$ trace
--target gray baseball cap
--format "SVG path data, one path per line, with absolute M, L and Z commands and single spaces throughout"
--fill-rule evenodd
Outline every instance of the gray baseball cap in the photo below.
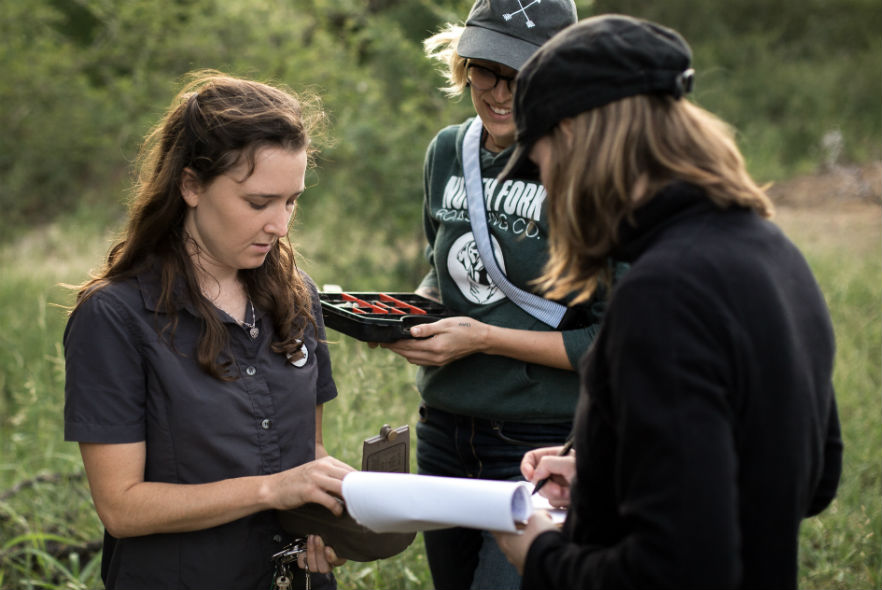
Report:
M 457 53 L 462 57 L 493 61 L 518 70 L 541 45 L 559 31 L 577 21 L 577 12 L 573 0 L 476 0 L 467 19 L 465 28 L 456 48 Z
M 653 22 L 623 15 L 610 14 L 587 18 L 557 34 L 526 62 L 517 75 L 514 102 L 517 144 L 515 150 L 499 178 L 509 178 L 533 169 L 528 157 L 534 143 L 554 128 L 561 120 L 630 96 L 641 94 L 669 95 L 678 100 L 692 90 L 694 74 L 690 46 L 678 32 Z

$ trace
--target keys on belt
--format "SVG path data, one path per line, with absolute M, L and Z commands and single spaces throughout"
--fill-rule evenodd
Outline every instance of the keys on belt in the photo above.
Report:
M 295 562 L 299 554 L 306 552 L 306 538 L 298 538 L 273 555 L 271 559 L 275 562 L 274 583 L 273 590 L 291 590 L 293 578 L 291 572 L 291 564 Z M 310 572 L 306 563 L 304 568 L 305 578 L 305 586 L 306 590 L 310 590 Z

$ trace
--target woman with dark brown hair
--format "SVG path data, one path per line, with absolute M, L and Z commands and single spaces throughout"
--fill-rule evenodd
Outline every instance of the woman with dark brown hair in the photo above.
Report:
M 607 279 L 605 261 L 610 257 L 631 264 L 628 273 L 614 286 L 600 332 L 580 368 L 582 391 L 575 421 L 575 456 L 556 457 L 555 448 L 527 453 L 521 467 L 527 480 L 552 479 L 542 490 L 554 504 L 570 505 L 562 531 L 543 513 L 534 514 L 522 535 L 496 535 L 501 548 L 523 574 L 523 588 L 796 588 L 798 530 L 802 519 L 822 511 L 834 498 L 840 474 L 842 447 L 833 386 L 834 336 L 824 299 L 801 252 L 767 219 L 773 211 L 769 199 L 748 174 L 727 124 L 684 98 L 692 86 L 691 49 L 677 32 L 654 23 L 613 14 L 586 19 L 556 35 L 526 63 L 516 79 L 515 108 L 518 147 L 503 175 L 514 174 L 528 158 L 537 165 L 548 192 L 551 252 L 542 283 L 551 297 L 572 294 L 582 301 Z
M 316 101 L 308 102 L 281 88 L 211 72 L 197 72 L 177 96 L 145 142 L 127 228 L 96 275 L 81 287 L 64 336 L 66 367 L 65 439 L 79 443 L 95 506 L 106 531 L 101 574 L 108 588 L 269 588 L 274 581 L 272 556 L 290 541 L 274 512 L 316 502 L 340 515 L 341 482 L 351 467 L 327 455 L 322 443 L 322 407 L 336 395 L 315 285 L 297 267 L 288 232 L 313 147 L 312 138 L 324 116 Z M 299 564 L 312 572 L 312 587 L 336 587 L 330 568 L 342 561 L 316 537 L 310 537 Z M 294 586 L 305 581 L 299 572 Z

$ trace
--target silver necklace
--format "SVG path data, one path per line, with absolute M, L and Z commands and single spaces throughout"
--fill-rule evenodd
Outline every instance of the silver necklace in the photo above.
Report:
M 248 329 L 248 333 L 252 339 L 256 339 L 259 334 L 259 328 L 256 327 L 256 318 L 255 309 L 249 296 L 248 301 L 252 320 L 250 324 L 243 319 L 241 323 L 242 326 Z

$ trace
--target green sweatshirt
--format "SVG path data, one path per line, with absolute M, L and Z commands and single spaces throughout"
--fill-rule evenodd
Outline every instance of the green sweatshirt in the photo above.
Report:
M 469 316 L 487 324 L 523 330 L 548 331 L 553 329 L 530 315 L 508 299 L 488 277 L 478 254 L 471 231 L 461 160 L 462 141 L 470 119 L 460 125 L 450 126 L 439 132 L 428 147 L 424 171 L 424 224 L 428 245 L 426 251 L 431 268 L 420 287 L 437 287 L 444 304 L 456 313 Z M 572 420 L 578 393 L 577 373 L 494 355 L 474 354 L 440 367 L 420 367 L 416 384 L 428 406 L 459 414 L 484 418 L 537 423 L 568 422 Z M 511 179 L 499 184 L 496 179 L 513 151 L 512 147 L 496 154 L 482 148 L 481 163 L 488 225 L 500 265 L 510 281 L 524 290 L 534 290 L 530 282 L 539 276 L 547 259 L 548 229 L 544 187 L 537 180 Z M 593 300 L 584 306 L 584 327 L 562 331 L 568 359 L 575 368 L 598 331 L 603 305 Z

